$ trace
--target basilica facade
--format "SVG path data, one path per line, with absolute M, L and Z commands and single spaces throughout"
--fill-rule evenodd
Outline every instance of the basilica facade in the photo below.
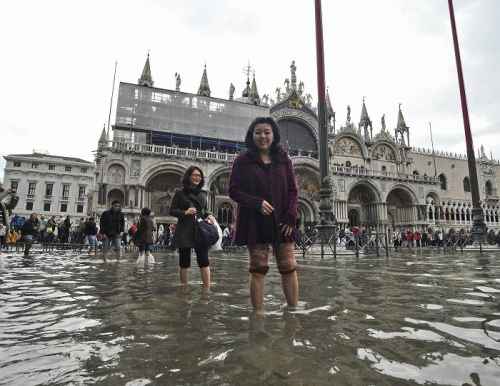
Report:
M 240 97 L 235 97 L 235 87 L 231 82 L 227 99 L 212 97 L 205 67 L 197 94 L 181 91 L 181 77 L 176 73 L 176 90 L 154 88 L 149 56 L 137 84 L 120 82 L 115 124 L 110 134 L 103 129 L 96 154 L 96 188 L 91 203 L 92 209 L 98 216 L 114 200 L 119 200 L 130 222 L 137 217 L 142 207 L 151 207 L 159 223 L 172 223 L 176 220 L 169 216 L 170 202 L 186 169 L 191 165 L 198 165 L 205 173 L 205 188 L 209 193 L 209 208 L 223 225 L 234 223 L 237 205 L 228 197 L 228 185 L 232 162 L 244 146 L 244 138 L 250 122 L 257 116 L 272 116 L 278 123 L 283 146 L 288 150 L 295 168 L 299 190 L 299 226 L 313 225 L 319 218 L 318 118 L 309 94 L 305 94 L 303 82 L 297 80 L 295 62 L 290 65 L 290 77 L 285 80 L 283 88 L 277 88 L 274 99 L 267 95 L 260 96 L 254 74 L 252 81 L 248 71 L 246 84 Z M 373 124 L 363 99 L 359 124 L 353 121 L 349 105 L 345 119 L 338 120 L 327 95 L 328 132 L 330 173 L 334 184 L 334 209 L 339 227 L 362 226 L 397 228 L 470 228 L 472 204 L 466 156 L 421 149 L 410 144 L 411 136 L 400 105 L 394 131 L 387 129 L 384 116 L 378 128 Z M 481 150 L 477 160 L 481 199 L 487 226 L 494 229 L 500 228 L 498 186 L 500 179 L 500 165 Z

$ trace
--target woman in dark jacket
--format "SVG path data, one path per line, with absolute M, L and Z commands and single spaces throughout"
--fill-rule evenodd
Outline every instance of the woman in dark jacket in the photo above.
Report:
M 139 256 L 136 262 L 138 266 L 139 265 L 150 264 L 154 264 L 155 260 L 151 252 L 151 247 L 154 242 L 153 237 L 153 233 L 156 228 L 155 223 L 151 215 L 151 210 L 148 208 L 143 208 L 141 211 L 141 215 L 137 226 L 137 230 L 134 235 L 134 242 L 138 245 L 139 249 Z
M 257 311 L 263 311 L 264 277 L 268 270 L 268 256 L 272 245 L 282 280 L 283 289 L 288 305 L 295 306 L 298 301 L 298 282 L 294 252 L 294 239 L 297 214 L 297 190 L 296 181 L 291 160 L 279 144 L 280 138 L 278 126 L 271 117 L 263 117 L 254 119 L 249 128 L 245 139 L 247 151 L 239 156 L 234 162 L 230 180 L 229 196 L 238 203 L 238 209 L 235 240 L 236 245 L 247 245 L 249 252 L 250 289 L 252 304 Z
M 191 263 L 191 248 L 195 249 L 198 264 L 200 270 L 204 288 L 210 288 L 210 273 L 208 252 L 208 248 L 195 246 L 196 217 L 202 218 L 205 221 L 212 223 L 215 219 L 207 210 L 207 192 L 202 190 L 204 183 L 204 178 L 202 170 L 195 166 L 190 166 L 187 170 L 182 180 L 183 188 L 175 193 L 171 205 L 170 214 L 178 218 L 175 235 L 175 247 L 179 249 L 180 280 L 182 284 L 187 284 L 188 280 L 188 269 Z

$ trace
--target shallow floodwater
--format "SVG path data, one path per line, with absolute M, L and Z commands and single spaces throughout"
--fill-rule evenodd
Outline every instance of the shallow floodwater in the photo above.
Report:
M 176 256 L 160 255 L 154 268 L 137 270 L 133 258 L 108 262 L 84 255 L 56 254 L 35 254 L 32 264 L 24 262 L 20 254 L 10 254 L 0 272 L 0 385 L 75 384 L 136 385 L 413 385 L 500 385 L 500 265 L 498 253 L 446 255 L 435 253 L 400 255 L 387 258 L 342 256 L 336 260 L 311 258 L 299 261 L 301 304 L 295 312 L 284 308 L 276 266 L 272 266 L 267 278 L 265 318 L 255 318 L 251 311 L 247 286 L 246 258 L 244 254 L 219 255 L 213 262 L 213 289 L 207 294 L 201 290 L 198 269 L 193 270 L 189 288 L 185 290 L 178 286 Z

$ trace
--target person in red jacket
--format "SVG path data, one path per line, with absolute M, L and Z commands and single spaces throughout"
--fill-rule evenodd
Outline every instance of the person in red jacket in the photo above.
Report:
M 417 248 L 420 248 L 421 246 L 421 241 L 422 237 L 421 233 L 417 230 L 416 232 L 415 230 L 414 237 L 415 243 Z
M 407 245 L 409 249 L 413 247 L 414 235 L 414 234 L 411 229 L 408 229 L 406 233 L 406 237 Z
M 294 238 L 296 230 L 298 192 L 292 162 L 280 145 L 280 136 L 278 126 L 272 117 L 261 117 L 254 120 L 250 125 L 245 138 L 247 151 L 238 156 L 234 162 L 230 179 L 229 195 L 238 205 L 236 220 L 236 233 L 234 239 L 235 245 L 247 245 L 249 252 L 250 291 L 252 304 L 256 311 L 262 311 L 264 294 L 264 278 L 269 268 L 268 263 L 269 252 L 272 246 L 276 259 L 278 268 L 281 275 L 283 291 L 289 306 L 296 306 L 298 302 L 298 281 L 294 251 Z

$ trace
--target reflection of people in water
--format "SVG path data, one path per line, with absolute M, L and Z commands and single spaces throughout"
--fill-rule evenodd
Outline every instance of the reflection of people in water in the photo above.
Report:
M 250 377 L 254 377 L 256 367 L 262 375 L 261 381 L 266 384 L 273 384 L 272 380 L 283 382 L 283 378 L 289 378 L 288 372 L 290 368 L 294 368 L 294 362 L 299 359 L 295 350 L 294 341 L 301 341 L 296 337 L 302 330 L 300 319 L 295 315 L 285 311 L 281 318 L 265 318 L 259 313 L 254 312 L 249 316 L 248 329 L 248 346 L 244 345 L 240 345 L 230 357 L 228 363 L 233 362 L 243 369 L 243 373 L 239 374 L 239 379 L 245 379 L 246 373 Z M 292 378 L 288 380 L 293 382 L 285 384 L 294 384 Z M 297 378 L 297 384 L 301 383 Z

